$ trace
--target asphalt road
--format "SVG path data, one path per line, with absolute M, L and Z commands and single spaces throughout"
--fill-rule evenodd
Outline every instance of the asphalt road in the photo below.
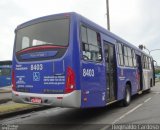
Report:
M 152 89 L 150 93 L 145 93 L 141 95 L 135 96 L 132 99 L 130 106 L 126 107 L 121 107 L 117 104 L 114 104 L 107 107 L 102 108 L 86 109 L 82 109 L 60 108 L 52 108 L 47 110 L 36 112 L 34 112 L 22 115 L 17 116 L 7 119 L 0 121 L 0 124 L 4 124 L 0 126 L 0 130 L 6 127 L 16 128 L 16 130 L 30 130 L 34 129 L 41 130 L 64 130 L 62 129 L 69 130 L 97 130 L 116 129 L 120 128 L 113 125 L 116 124 L 150 124 L 160 124 L 160 83 L 157 83 L 155 87 L 153 88 Z M 160 129 L 160 126 L 153 126 L 151 127 L 156 129 Z M 6 124 L 11 124 L 9 125 Z

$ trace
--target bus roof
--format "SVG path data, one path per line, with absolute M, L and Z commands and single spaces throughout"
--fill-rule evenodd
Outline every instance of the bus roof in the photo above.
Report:
M 41 17 L 28 21 L 17 26 L 17 29 L 16 27 L 15 32 L 20 29 L 28 26 L 42 22 L 51 20 L 56 19 L 64 18 L 68 18 L 73 15 L 77 13 L 70 12 L 68 13 L 63 13 L 50 15 Z
M 89 25 L 93 25 L 91 26 L 99 30 L 100 32 L 105 34 L 106 35 L 107 35 L 112 38 L 120 42 L 122 42 L 122 43 L 127 45 L 144 54 L 150 57 L 151 57 L 151 56 L 137 47 L 127 41 L 113 33 L 109 31 L 97 24 L 93 22 L 87 18 L 85 18 L 85 17 L 78 14 L 77 14 L 80 18 L 81 16 L 81 18 L 85 23 L 86 21 Z
M 151 56 L 146 53 L 143 51 L 139 49 L 139 48 L 128 42 L 122 38 L 121 38 L 115 34 L 109 31 L 97 24 L 93 22 L 87 18 L 77 13 L 73 12 L 68 12 L 64 13 L 56 14 L 45 16 L 31 20 L 22 24 L 18 26 L 17 27 L 15 31 L 15 32 L 20 29 L 37 23 L 46 21 L 60 18 L 68 18 L 72 16 L 76 16 L 74 17 L 86 23 L 87 23 L 92 26 L 92 27 L 96 29 L 100 32 L 106 35 L 107 35 L 112 38 L 118 41 L 123 43 L 124 44 L 129 46 L 135 49 L 135 50 L 144 54 L 151 57 Z

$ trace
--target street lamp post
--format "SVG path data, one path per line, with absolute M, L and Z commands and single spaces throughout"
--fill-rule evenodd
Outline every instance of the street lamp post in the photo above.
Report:
M 150 55 L 151 52 L 160 50 L 160 49 L 152 49 L 154 50 L 150 50 L 149 53 Z
M 148 49 L 144 46 L 143 47 L 144 49 L 148 51 L 149 55 L 150 54 L 150 50 Z
M 106 12 L 107 18 L 107 28 L 110 32 L 110 21 L 109 8 L 109 0 L 106 0 L 106 8 L 107 14 Z
M 148 51 L 148 52 L 150 56 L 151 52 L 160 50 L 160 49 L 155 49 L 151 50 L 147 49 L 144 45 L 140 44 L 142 45 L 139 45 L 139 47 L 142 51 L 144 49 Z

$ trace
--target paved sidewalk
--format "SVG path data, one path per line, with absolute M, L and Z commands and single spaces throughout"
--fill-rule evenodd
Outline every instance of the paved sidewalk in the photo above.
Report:
M 150 89 L 153 90 L 155 92 L 159 93 L 160 91 L 160 81 L 158 82 L 156 82 L 156 86 L 157 86 L 159 87 L 154 87 Z

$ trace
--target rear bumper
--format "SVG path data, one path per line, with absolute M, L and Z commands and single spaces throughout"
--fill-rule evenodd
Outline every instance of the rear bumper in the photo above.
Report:
M 32 103 L 30 100 L 31 97 L 35 97 L 40 98 L 42 99 L 42 103 L 41 103 L 37 105 L 43 105 L 59 107 L 69 107 L 80 108 L 81 106 L 81 92 L 80 90 L 76 90 L 72 92 L 67 94 L 40 94 L 30 93 L 26 93 L 14 91 L 12 91 L 12 98 L 14 102 L 21 103 L 33 104 L 37 104 L 38 103 Z

